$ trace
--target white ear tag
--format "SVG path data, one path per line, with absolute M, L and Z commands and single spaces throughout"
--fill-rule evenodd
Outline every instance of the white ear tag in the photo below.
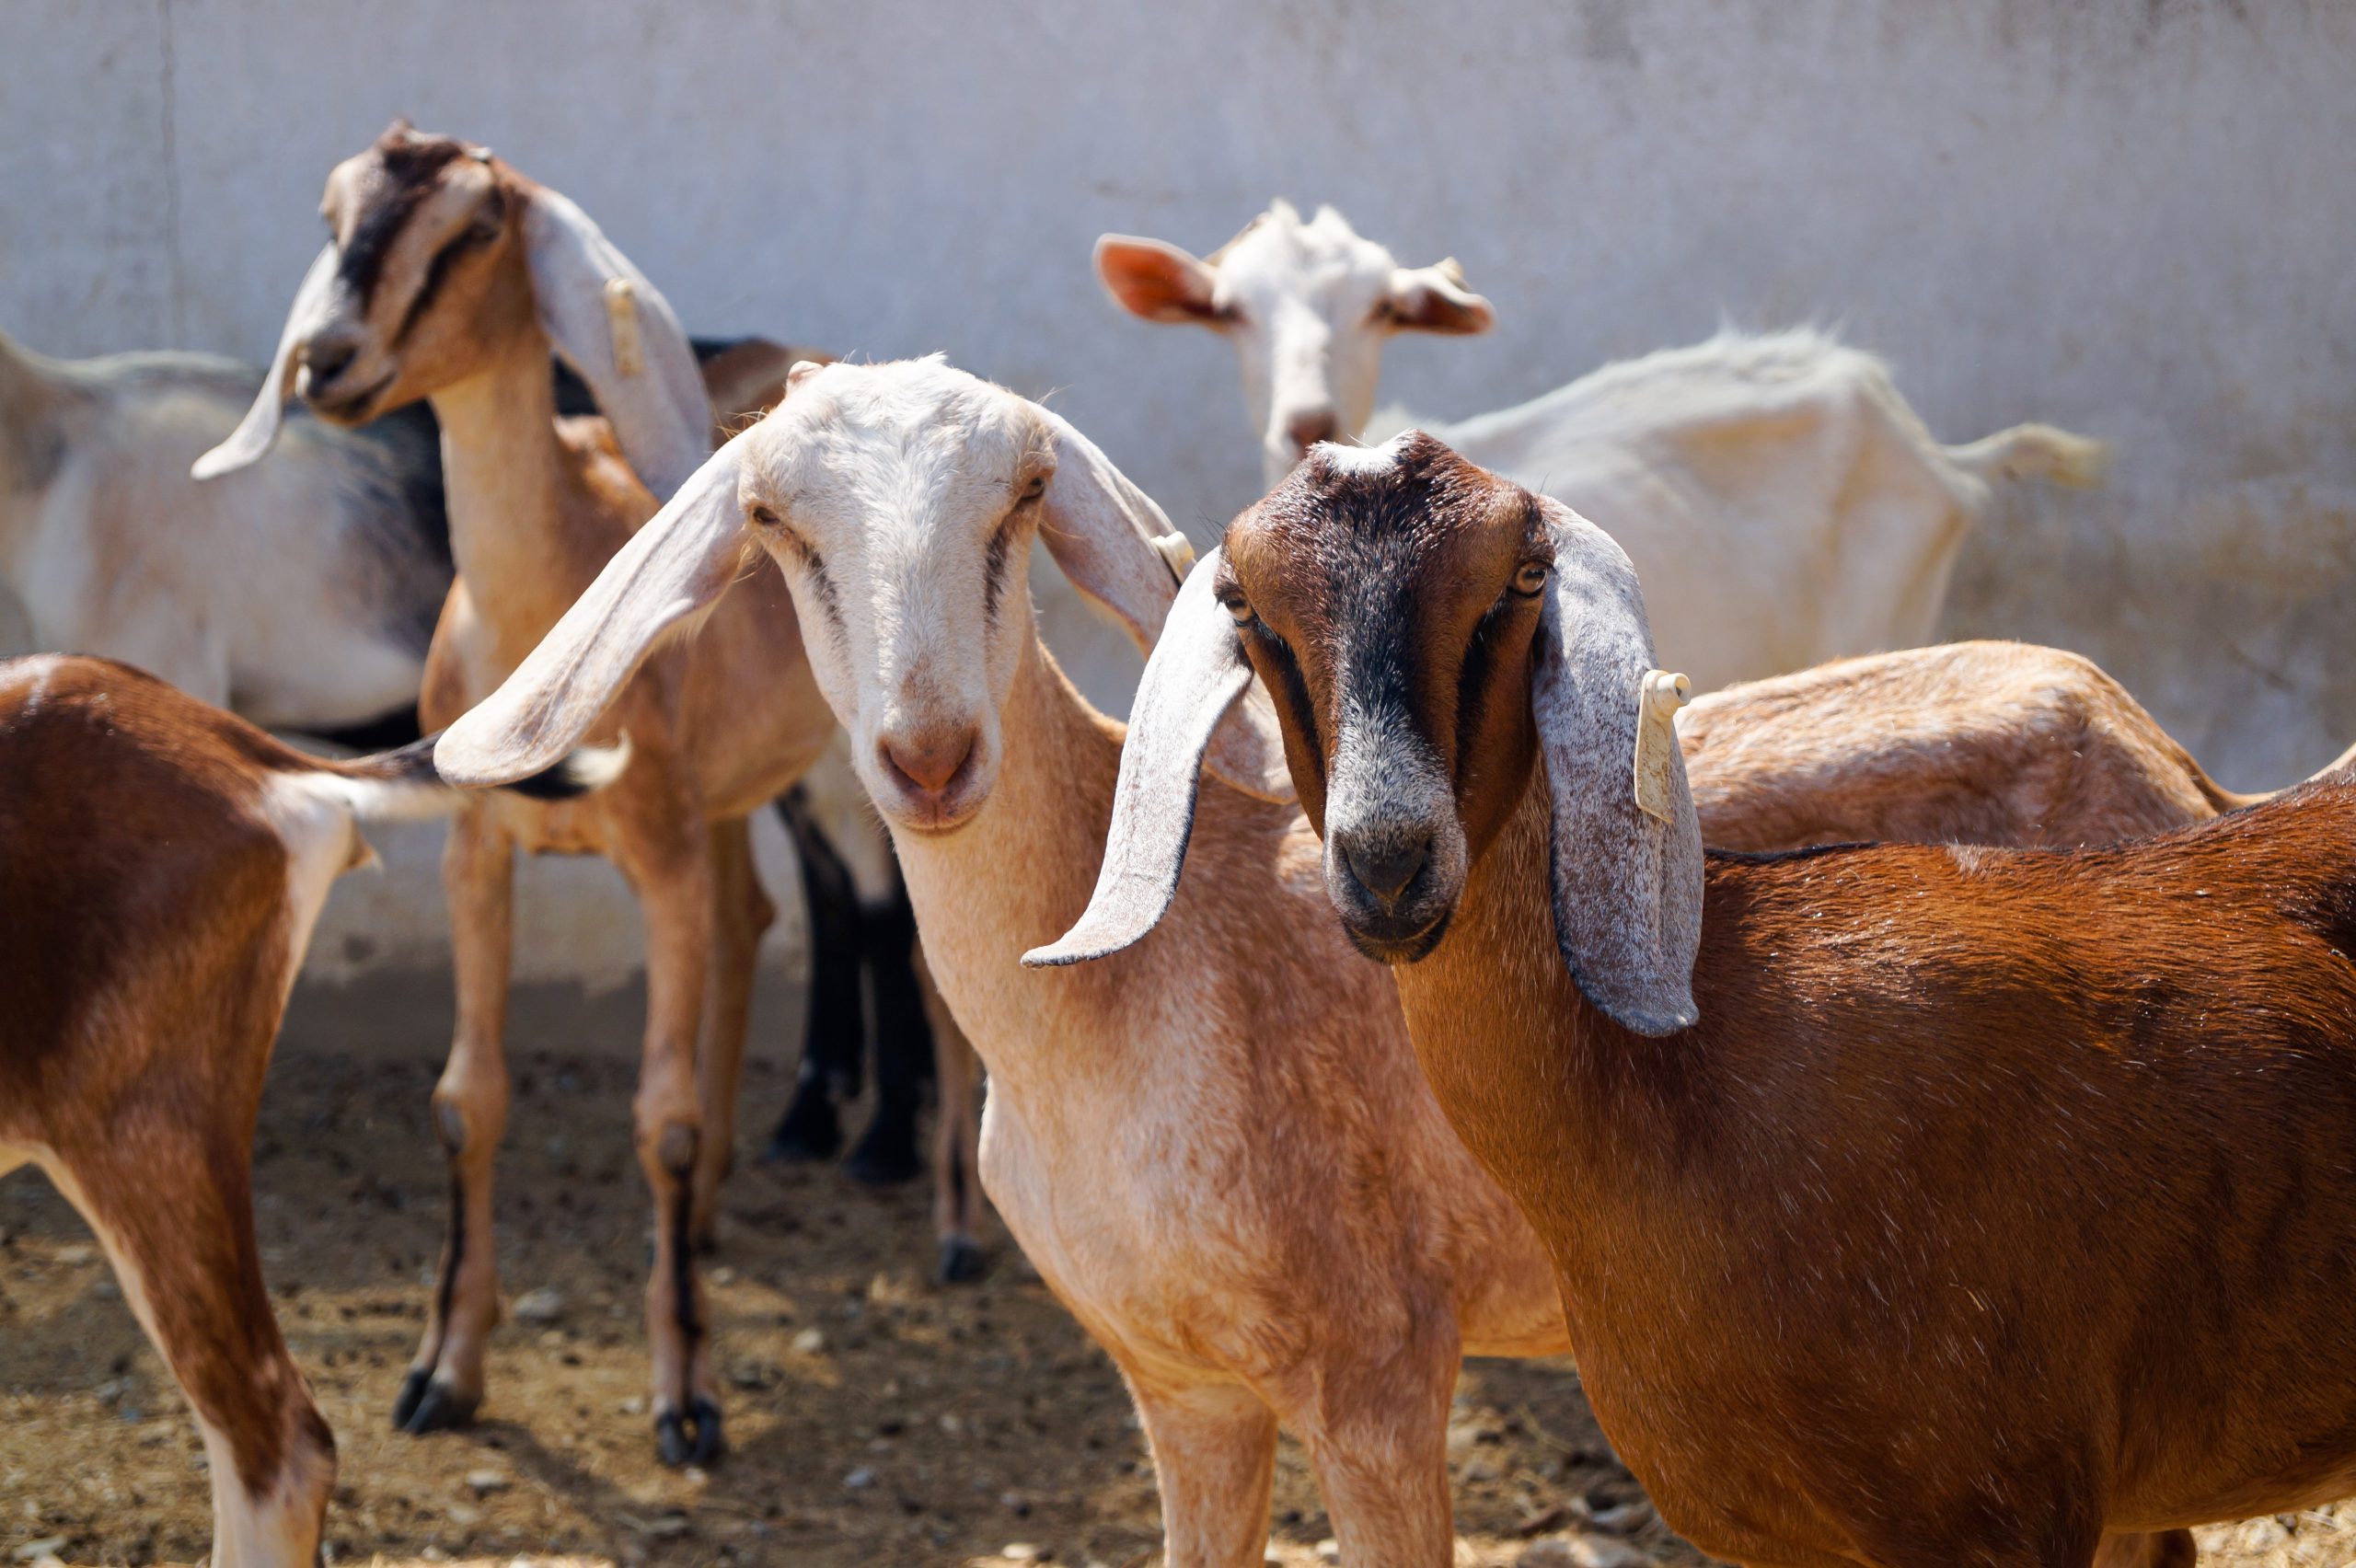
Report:
M 617 277 L 606 280 L 603 292 L 608 320 L 613 359 L 617 374 L 632 377 L 644 370 L 644 360 L 633 283 L 627 278 Z
M 1196 560 L 1196 554 L 1191 543 L 1182 532 L 1174 532 L 1155 537 L 1151 542 L 1176 581 L 1182 585 Z
M 1690 701 L 1691 683 L 1686 675 L 1654 669 L 1646 674 L 1640 686 L 1638 721 L 1634 760 L 1634 794 L 1640 808 L 1664 823 L 1672 822 L 1674 795 L 1672 768 L 1680 754 L 1675 728 L 1675 713 Z

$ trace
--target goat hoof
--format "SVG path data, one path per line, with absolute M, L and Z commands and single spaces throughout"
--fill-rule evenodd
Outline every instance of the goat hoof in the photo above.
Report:
M 853 1181 L 867 1186 L 893 1186 L 911 1181 L 922 1173 L 922 1164 L 915 1147 L 912 1126 L 883 1126 L 881 1111 L 878 1123 L 873 1124 L 844 1162 L 843 1170 Z
M 980 1247 L 973 1241 L 963 1238 L 949 1238 L 940 1242 L 937 1276 L 940 1283 L 945 1285 L 969 1284 L 980 1280 L 985 1270 L 985 1256 Z
M 429 1374 L 413 1371 L 405 1384 L 395 1412 L 397 1427 L 412 1435 L 423 1435 L 436 1431 L 458 1429 L 469 1424 L 479 1403 L 479 1396 L 462 1394 L 446 1384 L 432 1380 Z M 423 1378 L 423 1385 L 413 1403 L 410 1400 L 411 1387 Z
M 722 1415 L 716 1404 L 708 1398 L 697 1397 L 684 1416 L 676 1411 L 666 1411 L 656 1418 L 656 1430 L 660 1459 L 666 1468 L 676 1469 L 687 1466 L 708 1467 L 718 1458 L 723 1448 Z
M 806 1087 L 798 1093 L 765 1146 L 759 1162 L 766 1164 L 819 1163 L 833 1159 L 841 1148 L 842 1137 L 839 1117 L 822 1086 Z
M 431 1378 L 431 1368 L 416 1367 L 408 1372 L 398 1393 L 392 1412 L 392 1423 L 396 1429 L 405 1429 L 423 1399 Z

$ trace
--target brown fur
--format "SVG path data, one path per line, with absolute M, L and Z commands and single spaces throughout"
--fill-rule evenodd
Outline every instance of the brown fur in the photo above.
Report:
M 1436 628 L 1480 619 L 1506 589 L 1496 570 L 1403 583 L 1395 646 L 1448 654 L 1442 669 L 1417 671 L 1405 713 L 1421 740 L 1445 756 L 1474 857 L 1447 934 L 1427 959 L 1395 969 L 1416 1054 L 1452 1124 L 1532 1221 L 1553 1258 L 1584 1380 L 1606 1429 L 1673 1525 L 1711 1553 L 1758 1563 L 2113 1561 L 2140 1548 L 2119 1535 L 2299 1506 L 2356 1489 L 2356 1349 L 2345 1309 L 2356 1220 L 2356 786 L 2315 783 L 2222 819 L 2118 848 L 2060 853 L 1885 845 L 1760 860 L 1712 855 L 1694 988 L 1702 1022 L 1664 1040 L 1632 1037 L 1586 1003 L 1556 949 L 1549 892 L 1550 801 L 1543 770 L 1451 753 L 1452 719 L 1430 695 L 1470 679 L 1528 725 L 1527 658 L 1471 662 Z M 1401 531 L 1493 531 L 1507 514 L 1469 467 L 1458 487 L 1478 502 L 1382 519 L 1380 482 L 1338 484 L 1309 510 L 1314 531 L 1247 513 L 1229 533 L 1238 592 L 1285 637 L 1308 691 L 1333 687 L 1335 648 L 1370 645 L 1350 595 L 1394 567 L 1378 544 Z M 1290 744 L 1315 756 L 1348 743 L 1337 706 L 1279 707 Z M 1494 843 L 1468 831 L 1486 790 L 1512 801 Z M 2188 1543 L 2174 1533 L 2139 1544 L 2154 1560 L 2179 1562 Z
M 487 801 L 456 824 L 445 860 L 460 999 L 456 1039 L 434 1103 L 454 1180 L 454 1217 L 444 1285 L 397 1413 L 415 1431 L 466 1420 L 483 1394 L 483 1349 L 498 1309 L 491 1248 L 492 1158 L 504 1129 L 508 1083 L 502 1045 L 514 850 L 605 854 L 630 882 L 648 922 L 649 1017 L 637 1111 L 639 1158 L 654 1198 L 657 1249 L 647 1297 L 658 1424 L 669 1458 L 707 1456 L 719 1433 L 708 1322 L 688 1250 L 712 1231 L 718 1186 L 730 1162 L 736 1084 L 756 945 L 773 911 L 754 879 L 744 817 L 788 786 L 820 752 L 833 722 L 807 669 L 791 602 L 773 568 L 757 558 L 691 638 L 653 653 L 598 725 L 600 739 L 628 733 L 635 750 L 628 774 L 594 801 L 556 807 Z M 362 341 L 355 369 L 308 394 L 323 413 L 351 419 L 428 397 L 442 424 L 452 540 L 459 572 L 429 652 L 420 714 L 441 726 L 491 694 L 656 506 L 599 419 L 557 420 L 518 220 L 540 189 L 497 158 L 396 156 L 391 144 L 458 144 L 398 128 L 330 176 L 326 212 L 340 240 L 375 232 L 377 212 L 398 211 L 402 222 L 382 236 L 381 282 L 344 331 Z M 380 374 L 383 389 L 352 403 L 342 384 Z

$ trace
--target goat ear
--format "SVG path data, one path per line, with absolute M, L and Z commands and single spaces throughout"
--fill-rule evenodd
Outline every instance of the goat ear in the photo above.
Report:
M 1393 329 L 1457 335 L 1486 332 L 1494 323 L 1494 309 L 1485 298 L 1467 289 L 1461 268 L 1451 257 L 1431 267 L 1394 269 L 1390 285 L 1388 315 Z
M 578 746 L 658 639 L 715 602 L 737 575 L 745 548 L 739 486 L 742 435 L 706 461 L 606 564 L 590 586 L 498 688 L 444 732 L 434 750 L 436 768 L 451 783 L 474 786 L 502 785 L 539 771 Z
M 260 460 L 275 442 L 285 401 L 293 390 L 297 346 L 323 321 L 332 297 L 339 258 L 338 247 L 329 242 L 314 259 L 299 285 L 282 330 L 281 340 L 253 404 L 229 436 L 196 459 L 190 471 L 194 478 L 202 480 L 226 475 Z
M 539 322 L 558 351 L 587 384 L 632 468 L 659 500 L 670 497 L 710 455 L 713 410 L 693 350 L 668 302 L 576 204 L 555 190 L 537 187 L 528 196 L 522 225 Z
M 1108 234 L 1099 236 L 1094 248 L 1094 265 L 1100 279 L 1117 303 L 1141 318 L 1162 323 L 1221 325 L 1225 317 L 1214 302 L 1216 270 L 1178 247 L 1150 238 Z
M 1531 708 L 1552 797 L 1552 893 L 1558 949 L 1582 993 L 1600 1010 L 1637 1034 L 1658 1036 L 1688 1027 L 1699 1017 L 1690 980 L 1700 940 L 1703 875 L 1702 837 L 1681 757 L 1673 739 L 1646 750 L 1642 784 L 1659 815 L 1640 802 L 1634 783 L 1645 688 L 1654 655 L 1640 585 L 1626 556 L 1604 532 L 1553 500 L 1541 497 L 1557 559 L 1542 610 L 1532 674 Z
M 1025 967 L 1057 966 L 1104 957 L 1134 944 L 1154 928 L 1175 895 L 1195 815 L 1200 771 L 1220 720 L 1253 686 L 1253 673 L 1231 618 L 1212 592 L 1218 553 L 1215 548 L 1194 571 L 1179 593 L 1139 685 L 1122 752 L 1109 833 L 1095 890 L 1081 918 L 1058 941 L 1023 954 Z
M 1057 466 L 1042 502 L 1042 538 L 1059 568 L 1081 594 L 1121 624 L 1147 654 L 1153 652 L 1174 598 L 1190 568 L 1201 575 L 1191 546 L 1151 499 L 1126 478 L 1102 451 L 1059 416 L 1039 408 L 1054 440 Z M 1286 804 L 1296 800 L 1272 707 L 1264 701 L 1239 705 L 1212 746 L 1208 766 L 1223 781 L 1258 799 Z

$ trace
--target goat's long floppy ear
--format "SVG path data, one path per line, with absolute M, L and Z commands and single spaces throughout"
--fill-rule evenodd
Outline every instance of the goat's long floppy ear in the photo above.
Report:
M 190 472 L 199 481 L 219 477 L 258 462 L 274 443 L 281 423 L 284 403 L 293 391 L 296 348 L 323 320 L 332 297 L 340 250 L 330 242 L 318 253 L 305 274 L 290 307 L 275 353 L 253 404 L 229 436 L 196 459 Z
M 1553 905 L 1559 949 L 1582 994 L 1603 1012 L 1636 1033 L 1658 1036 L 1690 1026 L 1699 1016 L 1691 986 L 1702 924 L 1703 856 L 1698 823 L 1681 758 L 1672 740 L 1651 763 L 1666 820 L 1640 806 L 1633 783 L 1644 689 L 1654 654 L 1641 590 L 1629 559 L 1603 531 L 1551 498 L 1541 498 L 1557 559 L 1542 612 L 1532 673 L 1532 712 L 1553 799 L 1552 851 Z
M 1151 499 L 1127 479 L 1104 454 L 1059 415 L 1039 408 L 1054 439 L 1057 466 L 1042 502 L 1042 538 L 1059 568 L 1082 595 L 1120 623 L 1148 655 L 1153 654 L 1179 588 L 1190 567 L 1200 576 L 1191 546 Z M 1272 706 L 1264 699 L 1238 704 L 1211 745 L 1207 765 L 1223 781 L 1261 800 L 1290 804 L 1296 798 Z
M 540 324 L 562 356 L 587 383 L 632 468 L 658 499 L 668 499 L 710 454 L 711 406 L 691 346 L 668 302 L 576 204 L 555 190 L 538 187 L 528 197 L 522 225 Z
M 1494 323 L 1494 309 L 1485 298 L 1470 291 L 1461 266 L 1450 257 L 1430 267 L 1393 269 L 1390 287 L 1387 310 L 1391 326 L 1399 329 L 1449 334 L 1475 334 L 1487 331 Z
M 742 435 L 708 459 L 606 564 L 590 586 L 499 687 L 445 731 L 434 751 L 436 768 L 450 782 L 479 787 L 508 783 L 540 770 L 576 747 L 655 642 L 678 624 L 711 605 L 736 577 L 745 547 L 738 487 Z
M 1111 824 L 1097 884 L 1081 918 L 1058 941 L 1023 954 L 1025 967 L 1058 966 L 1107 956 L 1141 940 L 1159 922 L 1176 892 L 1195 810 L 1199 777 L 1215 729 L 1253 685 L 1253 672 L 1231 617 L 1212 592 L 1219 554 L 1216 548 L 1197 564 L 1177 595 L 1139 684 L 1120 762 Z
M 1172 244 L 1145 237 L 1105 233 L 1096 242 L 1092 259 L 1098 276 L 1117 304 L 1144 319 L 1163 323 L 1218 325 L 1223 318 L 1214 301 L 1216 278 L 1215 268 Z

